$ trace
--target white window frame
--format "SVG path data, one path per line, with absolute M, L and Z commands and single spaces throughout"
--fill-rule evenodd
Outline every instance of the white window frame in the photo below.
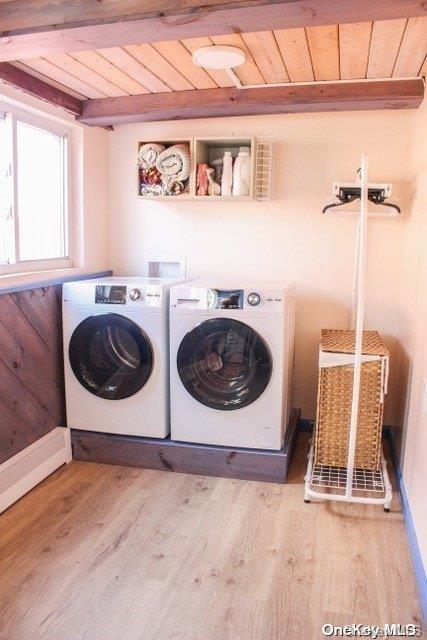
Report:
M 71 176 L 72 158 L 71 129 L 60 123 L 5 104 L 0 104 L 0 112 L 10 118 L 12 129 L 12 167 L 13 191 L 12 216 L 14 223 L 15 256 L 16 262 L 8 264 L 0 264 L 0 275 L 8 275 L 65 269 L 74 267 L 73 252 L 74 248 L 73 243 L 72 224 L 73 218 L 71 190 L 72 181 Z M 64 248 L 67 255 L 62 258 L 43 258 L 35 260 L 19 260 L 19 213 L 17 167 L 17 121 L 64 137 L 63 152 L 63 160 L 65 168 L 64 175 L 64 198 L 63 207 L 64 215 L 63 236 Z

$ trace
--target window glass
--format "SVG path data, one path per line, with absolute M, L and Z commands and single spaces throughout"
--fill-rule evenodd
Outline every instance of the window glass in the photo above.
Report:
M 14 262 L 14 240 L 13 203 L 12 155 L 12 129 L 10 119 L 0 113 L 0 264 L 9 264 Z
M 61 258 L 67 256 L 66 225 L 64 145 L 67 143 L 64 137 L 18 120 L 16 129 L 17 151 L 17 204 L 19 224 L 19 261 Z

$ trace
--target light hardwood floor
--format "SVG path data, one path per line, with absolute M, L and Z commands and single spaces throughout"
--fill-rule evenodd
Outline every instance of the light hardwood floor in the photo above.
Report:
M 77 462 L 62 468 L 0 516 L 0 639 L 5 640 L 306 640 L 321 638 L 322 623 L 346 624 L 351 623 L 420 622 L 420 609 L 398 499 L 390 515 L 375 507 L 328 504 L 304 504 L 302 483 L 308 439 L 302 434 L 288 483 L 284 486 Z

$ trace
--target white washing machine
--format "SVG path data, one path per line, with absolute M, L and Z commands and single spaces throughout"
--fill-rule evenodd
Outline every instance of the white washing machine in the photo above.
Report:
M 63 310 L 64 356 L 67 423 L 70 428 L 128 435 L 163 438 L 169 434 L 169 428 L 168 327 L 169 287 L 177 280 L 167 280 L 156 278 L 131 277 L 119 278 L 114 277 L 69 283 L 63 285 Z
M 232 285 L 210 281 L 194 281 L 190 283 L 172 287 L 170 297 L 170 374 L 171 396 L 171 436 L 173 440 L 229 446 L 268 449 L 282 449 L 289 411 L 290 385 L 293 356 L 294 324 L 294 301 L 291 290 L 268 284 Z

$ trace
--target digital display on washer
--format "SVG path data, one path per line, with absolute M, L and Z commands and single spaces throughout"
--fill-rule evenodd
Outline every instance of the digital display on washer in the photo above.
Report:
M 101 285 L 97 285 L 95 289 L 95 303 L 102 304 L 126 304 L 126 286 L 117 285 L 109 286 Z
M 211 289 L 209 297 L 209 307 L 215 309 L 243 309 L 244 297 L 244 290 L 231 290 Z

